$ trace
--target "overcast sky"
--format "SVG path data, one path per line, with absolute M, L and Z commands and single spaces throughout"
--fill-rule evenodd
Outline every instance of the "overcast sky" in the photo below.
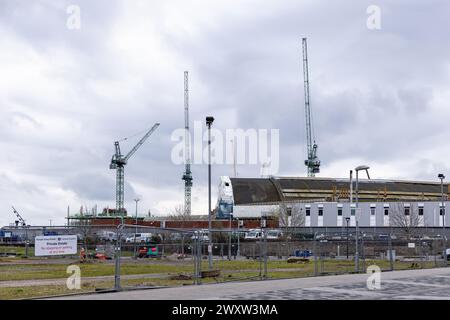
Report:
M 278 176 L 305 176 L 306 147 L 301 54 L 301 37 L 308 37 L 311 96 L 315 133 L 322 165 L 320 177 L 347 177 L 350 169 L 361 164 L 368 164 L 373 178 L 436 180 L 440 171 L 450 176 L 449 118 L 450 85 L 450 5 L 447 0 L 349 1 L 285 0 L 145 1 L 123 0 L 55 1 L 0 0 L 0 207 L 0 225 L 14 222 L 11 204 L 32 224 L 64 224 L 68 205 L 73 213 L 82 206 L 115 207 L 115 172 L 109 168 L 115 140 L 141 133 L 159 121 L 161 125 L 129 162 L 125 170 L 126 189 L 125 198 L 128 211 L 134 213 L 134 198 L 140 196 L 139 213 L 166 214 L 184 200 L 183 166 L 171 162 L 171 151 L 175 144 L 170 138 L 173 130 L 183 127 L 183 72 L 189 69 L 191 120 L 203 121 L 208 114 L 216 117 L 214 127 L 223 130 L 229 128 L 280 129 L 280 165 Z M 207 214 L 207 166 L 193 165 L 193 214 Z M 367 7 L 377 5 L 381 11 L 380 29 L 369 29 Z M 76 4 L 80 9 L 80 29 L 69 29 L 67 7 Z M 215 195 L 220 175 L 232 175 L 232 165 L 213 166 L 213 191 Z M 239 176 L 256 177 L 260 175 L 260 164 L 237 167 Z M 121 143 L 123 151 L 127 151 L 138 141 L 139 135 Z

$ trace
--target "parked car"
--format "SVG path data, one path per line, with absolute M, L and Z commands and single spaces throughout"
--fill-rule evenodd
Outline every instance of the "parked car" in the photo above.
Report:
M 389 235 L 387 234 L 378 234 L 377 239 L 380 240 L 387 240 L 389 239 Z M 390 236 L 391 240 L 396 240 L 397 238 L 397 236 L 393 235 Z
M 283 236 L 283 232 L 280 230 L 274 229 L 276 230 L 267 230 L 267 239 L 270 240 L 274 240 L 279 239 Z
M 114 250 L 113 246 L 109 245 L 99 245 L 95 248 L 95 252 L 90 254 L 89 257 L 94 259 L 103 260 L 111 260 L 114 256 Z
M 261 239 L 262 237 L 262 230 L 260 229 L 249 229 L 248 232 L 246 232 L 244 239 L 247 240 L 252 240 Z
M 323 234 L 317 234 L 316 237 L 317 240 L 325 239 L 327 237 Z
M 104 231 L 100 231 L 100 232 L 98 235 L 99 240 L 102 241 L 116 241 L 117 239 L 117 233 L 112 231 L 102 230 Z
M 310 233 L 292 233 L 291 238 L 291 240 L 313 240 L 314 236 L 314 234 Z
M 294 256 L 297 257 L 301 257 L 306 258 L 312 256 L 312 252 L 309 250 L 304 250 L 298 249 L 294 251 Z
M 372 234 L 368 234 L 365 233 L 361 236 L 363 236 L 363 239 L 368 240 L 374 240 L 374 236 Z

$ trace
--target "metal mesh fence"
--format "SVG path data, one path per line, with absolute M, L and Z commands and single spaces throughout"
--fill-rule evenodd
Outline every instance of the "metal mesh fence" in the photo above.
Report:
M 435 235 L 425 232 L 417 232 L 413 235 L 406 235 L 399 232 L 391 232 L 362 229 L 356 232 L 355 228 L 337 230 L 327 230 L 283 229 L 275 236 L 267 230 L 261 230 L 253 237 L 249 237 L 249 231 L 231 229 L 211 230 L 210 235 L 206 229 L 181 230 L 134 225 L 112 226 L 82 226 L 31 228 L 17 232 L 16 241 L 3 241 L 0 245 L 0 255 L 28 257 L 34 264 L 39 264 L 46 268 L 39 277 L 67 277 L 64 270 L 70 263 L 81 266 L 81 275 L 84 283 L 95 289 L 122 289 L 134 287 L 157 286 L 173 286 L 216 282 L 286 278 L 365 272 L 369 266 L 377 265 L 382 271 L 409 269 L 442 267 L 447 266 L 444 252 L 448 245 L 442 235 Z M 39 258 L 34 256 L 34 237 L 38 235 L 63 235 L 75 233 L 78 237 L 78 250 L 76 255 Z M 59 271 L 52 276 L 49 271 L 54 269 Z

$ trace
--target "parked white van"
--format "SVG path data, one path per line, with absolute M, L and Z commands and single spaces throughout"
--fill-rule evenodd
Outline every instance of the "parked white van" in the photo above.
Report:
M 152 237 L 152 233 L 138 233 L 134 234 L 130 234 L 126 239 L 126 243 L 132 243 L 137 242 L 135 243 L 149 242 Z
M 201 229 L 200 231 L 199 229 L 197 234 L 198 234 L 200 241 L 206 242 L 210 240 L 209 239 L 208 234 L 209 234 L 208 229 Z M 191 239 L 194 240 L 196 239 L 196 234 L 192 235 Z
M 116 241 L 117 239 L 117 233 L 112 231 L 104 230 L 99 232 L 98 235 L 99 239 L 103 241 Z

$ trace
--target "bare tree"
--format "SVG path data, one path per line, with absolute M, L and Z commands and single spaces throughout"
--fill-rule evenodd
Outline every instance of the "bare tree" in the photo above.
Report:
M 291 227 L 297 227 L 304 226 L 305 218 L 304 214 L 301 209 L 297 206 L 293 206 L 289 208 L 283 204 L 272 210 L 272 215 L 278 218 L 279 226 L 284 230 L 283 232 L 287 240 L 292 230 Z
M 284 208 L 281 206 L 278 207 L 272 211 L 272 214 L 278 218 L 280 227 L 297 227 L 304 226 L 305 219 L 304 214 L 302 211 L 298 206 L 294 206 L 290 208 Z
M 392 208 L 390 214 L 390 222 L 391 226 L 399 228 L 407 238 L 408 240 L 412 237 L 418 233 L 418 228 L 420 225 L 421 218 L 418 213 L 418 210 L 412 206 L 406 207 L 404 203 L 398 202 Z
M 193 220 L 193 219 L 192 215 L 190 215 L 186 214 L 184 209 L 183 205 L 178 205 L 174 207 L 174 208 L 171 212 L 168 217 L 171 220 L 180 221 L 184 222 L 185 221 L 189 221 Z
M 88 250 L 88 238 L 90 237 L 92 229 L 91 220 L 86 217 L 81 213 L 78 218 L 75 222 L 72 222 L 72 226 L 77 228 L 77 229 L 79 233 L 82 237 L 83 245 L 86 252 L 87 254 Z
M 176 205 L 168 217 L 170 220 L 179 221 L 181 222 L 181 228 L 185 228 L 185 222 L 190 221 L 194 220 L 193 219 L 192 215 L 188 215 L 185 213 L 184 206 L 182 205 Z M 181 234 L 181 253 L 183 257 L 184 255 L 184 246 L 186 234 L 183 231 Z

